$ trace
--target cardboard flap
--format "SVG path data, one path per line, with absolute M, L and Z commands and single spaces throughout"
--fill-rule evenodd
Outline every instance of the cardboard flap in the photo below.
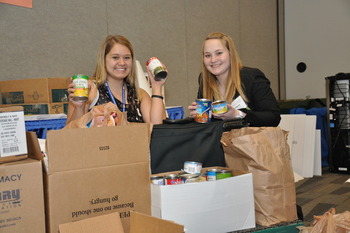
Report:
M 72 170 L 115 165 L 118 164 L 128 164 L 145 162 L 149 163 L 150 124 L 141 123 L 126 126 L 91 128 L 79 128 L 56 130 L 49 131 L 47 135 L 46 144 L 46 149 L 48 160 L 49 173 L 60 171 Z M 132 146 L 129 145 L 131 140 Z
M 108 214 L 95 217 L 93 217 L 78 221 L 59 225 L 59 232 L 62 233 L 124 233 L 123 227 L 120 218 L 118 211 L 114 213 Z
M 172 233 L 183 233 L 184 231 L 184 226 L 182 225 L 177 224 L 171 221 L 161 219 L 147 215 L 143 214 L 133 211 L 131 214 L 130 233 L 165 233 L 163 232 Z

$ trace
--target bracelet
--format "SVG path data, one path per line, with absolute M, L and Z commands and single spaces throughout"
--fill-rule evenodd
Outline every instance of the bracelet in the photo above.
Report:
M 239 119 L 243 119 L 244 117 L 244 113 L 242 111 L 238 110 L 239 112 L 239 114 L 234 118 Z
M 153 98 L 157 98 L 164 99 L 164 97 L 160 95 L 154 95 L 150 96 Z

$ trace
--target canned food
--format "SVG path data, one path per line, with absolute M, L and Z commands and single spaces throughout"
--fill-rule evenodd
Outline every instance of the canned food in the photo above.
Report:
M 217 172 L 216 174 L 216 178 L 217 180 L 222 179 L 229 178 L 227 177 L 232 177 L 232 171 L 230 170 L 222 169 L 222 170 Z
M 217 100 L 219 101 L 214 101 L 212 104 L 212 112 L 218 114 L 224 113 L 228 111 L 227 102 L 222 100 Z
M 170 175 L 166 175 L 164 178 L 165 185 L 171 185 L 180 184 L 182 183 L 182 179 L 181 179 L 180 175 L 176 174 L 168 174 Z
M 73 100 L 76 101 L 80 102 L 84 102 L 89 99 L 88 98 L 89 91 L 88 86 L 88 76 L 81 74 L 77 74 L 72 77 L 72 80 L 75 85 L 75 88 Z
M 154 76 L 154 79 L 157 81 L 159 81 L 166 78 L 167 76 L 167 72 L 165 68 L 162 63 L 161 63 L 157 57 L 153 57 L 149 59 L 148 60 L 146 63 L 146 67 L 147 65 L 150 71 Z
M 182 183 L 189 183 L 198 182 L 200 181 L 200 177 L 199 174 L 184 174 L 180 175 L 180 176 L 182 180 Z
M 164 185 L 164 177 L 162 176 L 153 176 L 150 178 L 152 183 L 155 184 L 160 185 Z
M 190 161 L 186 161 L 185 163 L 184 161 L 184 170 L 186 173 L 195 174 L 200 174 L 201 172 L 202 167 L 202 163 Z
M 207 99 L 197 99 L 196 102 L 197 103 L 196 108 L 197 113 L 195 117 L 195 121 L 201 123 L 206 123 L 211 121 L 211 113 L 212 115 L 211 106 L 211 100 Z
M 207 181 L 212 181 L 217 180 L 217 173 L 222 171 L 222 169 L 209 169 L 209 171 L 208 169 L 206 173 L 207 177 Z

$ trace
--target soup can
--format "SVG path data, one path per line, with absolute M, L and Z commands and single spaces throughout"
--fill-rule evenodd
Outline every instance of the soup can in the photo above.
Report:
M 75 85 L 75 88 L 73 100 L 76 101 L 80 102 L 84 102 L 89 99 L 88 98 L 89 91 L 88 86 L 88 76 L 81 74 L 77 74 L 72 77 L 72 80 Z
M 167 76 L 167 72 L 165 68 L 158 58 L 157 57 L 153 57 L 149 59 L 148 59 L 146 63 L 146 65 L 149 69 L 152 74 L 154 75 L 154 79 L 157 81 L 159 81 L 166 78 Z
M 152 183 L 155 184 L 160 185 L 164 185 L 164 177 L 162 176 L 153 176 L 150 178 Z
M 164 179 L 165 185 L 172 185 L 181 184 L 182 182 L 182 180 L 179 174 L 169 174 L 165 176 Z
M 211 121 L 212 110 L 211 109 L 211 100 L 207 99 L 197 99 L 196 102 L 197 103 L 196 107 L 196 111 L 197 113 L 195 117 L 195 121 L 201 123 L 206 123 Z
M 186 173 L 193 174 L 200 174 L 201 172 L 202 167 L 202 163 L 191 161 L 185 161 L 184 164 L 184 170 Z
M 207 181 L 212 181 L 217 180 L 217 174 L 223 170 L 221 169 L 208 169 L 206 173 Z
M 200 175 L 198 174 L 184 174 L 180 175 L 180 176 L 182 180 L 182 183 L 190 183 L 199 182 L 200 180 Z
M 216 174 L 216 178 L 217 180 L 222 179 L 229 178 L 227 177 L 232 177 L 232 171 L 230 170 L 222 169 L 222 170 L 217 172 Z
M 217 100 L 219 101 L 214 101 L 212 104 L 212 112 L 218 114 L 226 113 L 228 111 L 227 102 L 222 100 Z

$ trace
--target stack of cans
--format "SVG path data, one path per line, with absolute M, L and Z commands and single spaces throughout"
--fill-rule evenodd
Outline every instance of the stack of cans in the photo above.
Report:
M 159 185 L 171 185 L 189 183 L 207 181 L 213 181 L 227 178 L 233 176 L 232 170 L 226 169 L 218 169 L 220 168 L 210 169 L 206 170 L 206 172 L 202 172 L 202 163 L 191 161 L 186 161 L 184 164 L 184 169 L 179 173 L 173 173 L 162 176 L 159 175 L 151 177 L 151 183 Z

